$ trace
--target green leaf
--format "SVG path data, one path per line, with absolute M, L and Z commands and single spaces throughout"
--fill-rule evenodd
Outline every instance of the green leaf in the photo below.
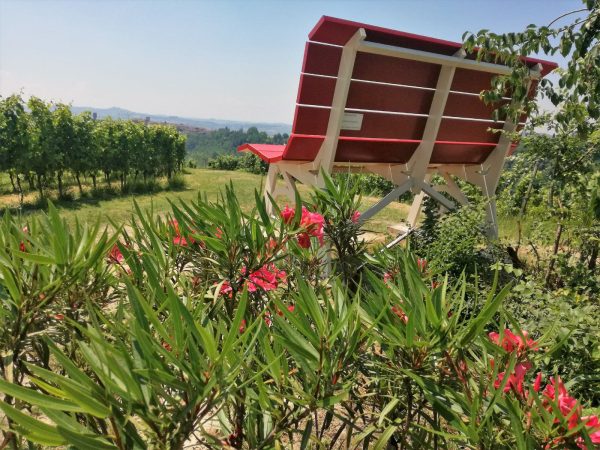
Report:
M 64 411 L 81 412 L 84 410 L 79 406 L 71 401 L 49 396 L 38 392 L 0 379 L 0 391 L 35 406 Z
M 2 401 L 0 401 L 0 408 L 6 415 L 23 429 L 21 433 L 28 439 L 41 445 L 54 446 L 64 445 L 68 442 L 57 431 L 56 427 L 46 424 L 31 417 L 21 412 Z

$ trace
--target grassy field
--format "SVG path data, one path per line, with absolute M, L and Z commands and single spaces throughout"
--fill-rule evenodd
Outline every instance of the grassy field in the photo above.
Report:
M 254 192 L 258 188 L 261 192 L 266 177 L 237 171 L 219 171 L 204 169 L 186 169 L 184 176 L 186 183 L 186 189 L 175 191 L 162 191 L 152 194 L 141 194 L 111 197 L 105 200 L 93 198 L 89 196 L 71 201 L 54 202 L 67 220 L 72 221 L 77 217 L 81 221 L 96 221 L 99 217 L 102 222 L 108 223 L 107 216 L 118 223 L 125 221 L 130 217 L 133 210 L 133 198 L 144 209 L 151 209 L 156 213 L 164 213 L 170 210 L 169 202 L 191 201 L 197 198 L 198 193 L 206 194 L 210 200 L 216 200 L 219 191 L 223 190 L 226 184 L 231 182 L 236 190 L 241 204 L 250 210 L 255 203 Z M 386 208 L 369 222 L 366 228 L 370 231 L 379 232 L 385 232 L 388 225 L 399 222 L 407 216 L 409 205 L 396 202 Z M 10 193 L 10 183 L 5 173 L 0 180 L 0 208 L 15 211 L 18 206 L 18 196 Z M 34 216 L 41 213 L 39 209 L 33 208 L 38 195 L 34 192 L 30 192 L 25 198 L 26 208 L 21 212 L 25 216 Z M 379 199 L 372 197 L 364 197 L 363 202 L 363 209 L 368 208 Z M 300 193 L 305 199 L 308 195 L 309 189 L 300 185 Z M 280 199 L 280 204 L 285 204 L 285 200 Z M 73 193 L 78 189 L 71 187 Z

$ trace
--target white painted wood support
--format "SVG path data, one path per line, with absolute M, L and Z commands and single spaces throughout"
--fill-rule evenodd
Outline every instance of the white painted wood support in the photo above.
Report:
M 407 221 L 411 228 L 415 227 L 420 213 L 422 208 L 425 196 L 425 192 L 421 190 L 414 198 L 414 199 L 408 214 Z M 426 183 L 430 182 L 432 176 L 430 173 L 426 173 L 424 179 Z
M 441 175 L 444 177 L 446 184 L 446 192 L 459 202 L 461 205 L 465 205 L 469 203 L 468 199 L 462 191 L 448 172 L 445 172 Z
M 361 214 L 360 223 L 363 223 L 383 209 L 386 206 L 393 201 L 398 199 L 401 195 L 409 190 L 412 185 L 412 181 L 408 178 L 406 181 L 393 189 L 381 200 L 370 208 Z
M 319 185 L 323 184 L 321 177 L 320 170 L 324 170 L 327 173 L 331 173 L 335 159 L 338 141 L 344 115 L 345 108 L 351 81 L 357 49 L 359 45 L 366 37 L 366 31 L 361 27 L 346 44 L 343 48 L 334 93 L 326 135 L 315 161 L 318 169 Z
M 420 143 L 409 163 L 410 176 L 415 180 L 412 191 L 416 194 L 420 193 L 420 187 L 426 173 L 431 157 L 437 136 L 442 120 L 444 111 L 451 87 L 456 68 L 452 66 L 441 66 L 437 82 L 435 93 L 431 103 L 427 120 Z M 451 57 L 455 59 L 460 59 L 465 57 L 465 52 L 459 52 L 458 56 Z
M 266 209 L 268 214 L 271 215 L 273 212 L 273 206 L 272 202 L 271 197 L 275 200 L 275 193 L 277 182 L 277 176 L 280 172 L 277 164 L 270 164 L 268 170 L 267 177 L 265 185 L 264 197 L 266 204 Z
M 434 199 L 444 207 L 449 210 L 453 210 L 456 209 L 456 204 L 434 189 L 431 185 L 423 184 L 422 189 L 426 194 Z

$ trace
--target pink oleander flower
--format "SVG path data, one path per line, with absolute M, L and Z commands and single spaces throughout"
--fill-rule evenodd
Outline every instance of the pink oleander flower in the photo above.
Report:
M 586 416 L 581 418 L 582 422 L 584 422 L 587 429 L 588 434 L 592 443 L 596 444 L 600 444 L 600 421 L 598 416 Z M 580 448 L 584 448 L 586 447 L 581 445 L 583 444 L 579 444 Z
M 293 219 L 295 215 L 295 210 L 288 207 L 290 206 L 286 205 L 284 209 L 281 212 L 281 216 L 285 224 L 290 224 Z
M 223 234 L 223 232 L 221 228 L 219 227 L 218 226 L 215 233 L 215 237 L 219 239 L 221 239 Z
M 541 387 L 542 378 L 542 374 L 543 373 L 539 372 L 538 373 L 535 380 L 533 385 L 533 389 L 536 393 L 540 391 Z
M 577 400 L 569 395 L 560 377 L 558 377 L 558 380 L 552 379 L 549 384 L 547 384 L 542 394 L 547 399 L 544 401 L 544 405 L 551 413 L 553 409 L 553 406 L 557 401 L 560 412 L 568 421 L 568 428 L 571 429 L 577 426 L 580 422 L 580 415 L 583 409 L 578 404 Z
M 522 395 L 524 394 L 524 390 L 523 385 L 524 379 L 527 372 L 531 367 L 531 363 L 527 362 L 515 364 L 514 372 L 510 374 L 507 382 L 504 387 L 503 392 L 506 393 L 510 392 L 512 390 Z M 498 389 L 506 376 L 505 372 L 500 372 L 494 384 L 494 388 Z
M 302 215 L 300 225 L 305 228 L 307 232 L 310 236 L 317 237 L 319 241 L 320 245 L 323 245 L 323 232 L 324 218 L 321 214 L 308 211 L 304 206 L 302 209 Z
M 247 281 L 248 291 L 255 292 L 259 286 L 264 291 L 273 290 L 277 288 L 280 282 L 286 282 L 286 272 L 277 269 L 273 263 L 264 266 L 250 274 Z M 243 273 L 246 271 L 243 268 Z
M 386 284 L 393 280 L 393 275 L 389 272 L 385 272 L 383 278 L 384 283 L 386 283 Z
M 21 252 L 25 252 L 27 251 L 26 246 L 24 241 L 21 241 L 19 245 L 19 249 Z M 29 230 L 27 226 L 25 226 L 21 229 L 24 234 L 28 234 L 29 232 Z
M 108 262 L 110 263 L 119 264 L 123 262 L 124 258 L 124 257 L 120 249 L 116 243 L 115 243 L 109 252 L 107 256 Z
M 395 305 L 391 307 L 392 312 L 398 317 L 399 317 L 401 321 L 405 324 L 407 324 L 409 319 L 405 312 L 399 307 Z
M 196 242 L 194 238 L 190 236 L 184 236 L 181 234 L 179 225 L 177 219 L 173 219 L 168 222 L 170 226 L 173 231 L 174 238 L 173 239 L 173 244 L 176 246 L 187 247 L 188 245 L 192 245 Z M 201 247 L 203 244 L 201 242 Z
M 222 294 L 226 295 L 230 298 L 232 298 L 233 292 L 233 290 L 229 281 L 227 280 L 225 280 L 221 286 L 219 293 Z
M 523 336 L 512 333 L 509 329 L 504 329 L 502 340 L 500 343 L 500 334 L 495 332 L 490 332 L 488 336 L 493 343 L 501 347 L 508 352 L 516 351 L 520 354 L 528 350 L 538 350 L 537 342 L 532 339 L 528 339 L 528 334 L 526 331 L 522 331 Z
M 360 219 L 361 215 L 362 214 L 358 211 L 354 211 L 354 212 L 351 217 L 352 222 L 354 223 L 358 223 Z
M 310 248 L 311 243 L 310 239 L 310 235 L 307 233 L 300 233 L 297 238 L 298 243 L 300 247 L 305 248 Z

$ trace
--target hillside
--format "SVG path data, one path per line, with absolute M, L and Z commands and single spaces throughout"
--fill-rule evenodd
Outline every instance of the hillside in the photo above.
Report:
M 97 114 L 99 118 L 107 117 L 109 116 L 115 119 L 138 119 L 145 120 L 148 116 L 152 122 L 164 122 L 172 124 L 178 124 L 211 130 L 223 128 L 238 129 L 242 129 L 246 130 L 253 127 L 270 135 L 288 133 L 291 131 L 291 125 L 283 123 L 271 123 L 249 122 L 219 119 L 204 119 L 165 115 L 158 115 L 146 113 L 136 112 L 117 107 L 105 108 L 100 108 L 84 106 L 71 106 L 73 113 L 78 114 L 84 111 L 90 111 Z

